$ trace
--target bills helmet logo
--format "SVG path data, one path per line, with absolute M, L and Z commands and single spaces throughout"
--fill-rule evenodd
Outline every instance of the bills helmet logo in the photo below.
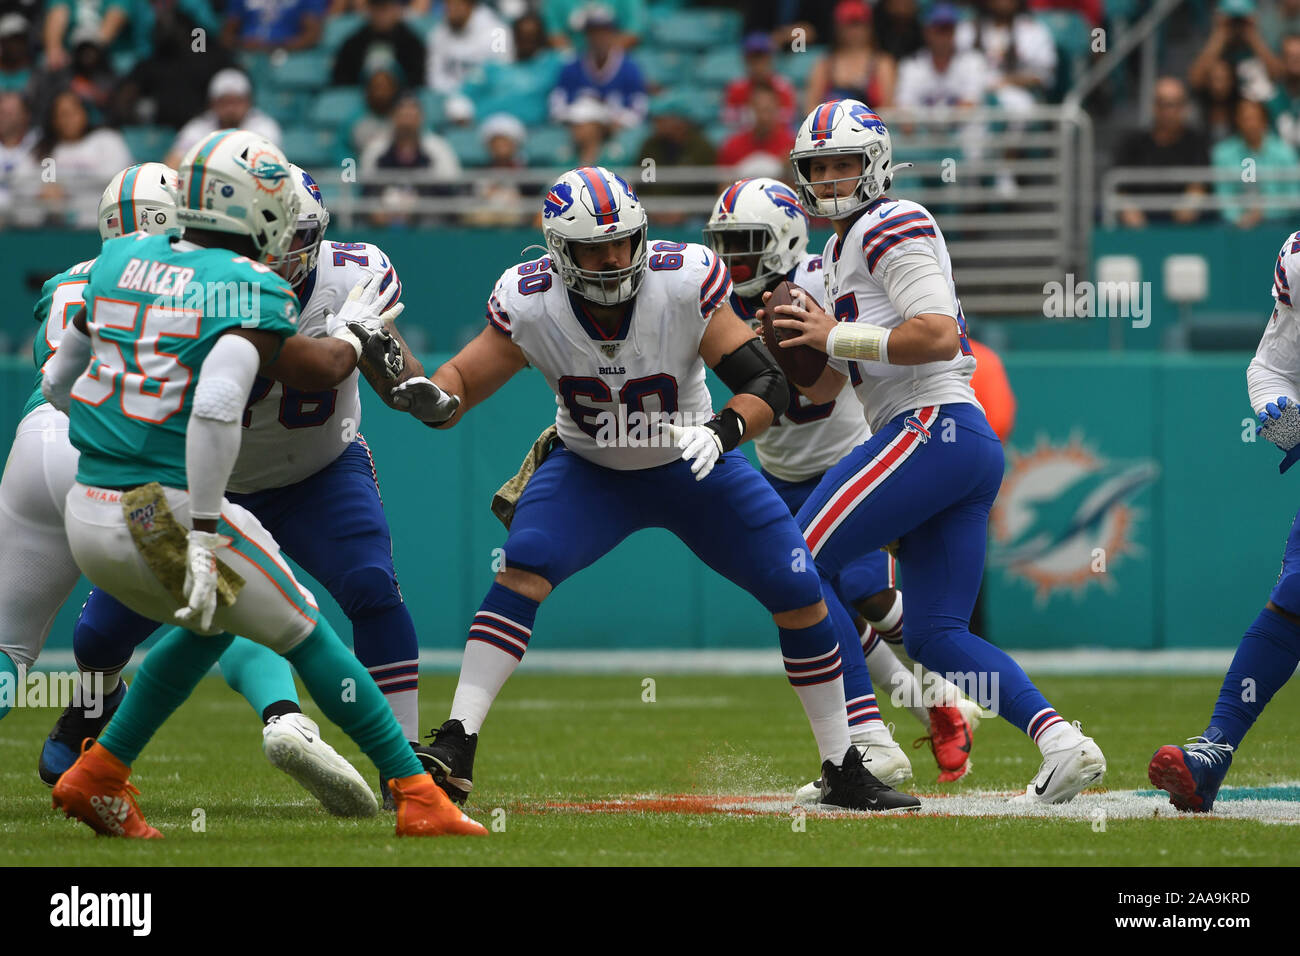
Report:
M 573 204 L 574 200 L 571 187 L 565 183 L 561 182 L 555 184 L 548 193 L 544 200 L 543 209 L 544 218 L 548 219 L 562 216 Z
M 881 134 L 886 132 L 886 126 L 877 114 L 864 104 L 855 102 L 849 109 L 850 117 L 860 125 L 865 128 Z
M 307 191 L 316 202 L 323 203 L 321 191 L 315 180 L 304 170 L 302 173 L 302 182 Z
M 802 217 L 807 222 L 808 216 L 799 204 L 796 196 L 793 190 L 782 184 L 774 184 L 764 188 L 764 192 L 776 207 L 783 211 L 788 218 Z

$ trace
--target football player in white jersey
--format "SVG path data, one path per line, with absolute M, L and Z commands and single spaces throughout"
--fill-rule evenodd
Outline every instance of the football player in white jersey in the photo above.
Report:
M 822 257 L 808 254 L 808 218 L 792 188 L 773 178 L 750 178 L 733 183 L 718 196 L 704 233 L 707 244 L 722 258 L 733 279 L 732 309 L 757 330 L 762 295 L 788 279 L 819 301 L 823 294 Z M 854 619 L 872 685 L 886 688 L 921 721 L 940 769 L 940 781 L 956 780 L 967 772 L 972 728 L 965 713 L 977 721 L 978 705 L 961 698 L 954 687 L 928 707 L 918 681 L 890 648 L 902 639 L 902 594 L 895 588 L 894 559 L 885 551 L 877 550 L 848 563 L 834 582 L 836 596 Z M 870 436 L 861 404 L 852 389 L 844 388 L 828 402 L 811 404 L 791 385 L 788 410 L 754 441 L 762 473 L 795 515 L 829 468 Z M 847 706 L 852 740 L 864 751 L 864 763 L 881 780 L 895 787 L 911 776 L 911 764 L 882 721 L 875 695 L 857 679 L 861 666 L 851 664 L 857 648 L 842 646 Z M 816 786 L 808 788 L 807 797 L 815 797 Z
M 861 810 L 915 809 L 920 801 L 885 786 L 868 772 L 848 735 L 837 624 L 829 615 L 816 574 L 790 557 L 807 549 L 786 506 L 735 447 L 760 433 L 787 407 L 788 385 L 754 333 L 726 304 L 732 283 L 720 258 L 703 245 L 648 240 L 644 209 L 625 180 L 601 167 L 582 167 L 562 175 L 543 200 L 543 228 L 549 255 L 506 270 L 487 301 L 487 328 L 431 378 L 447 396 L 421 413 L 429 422 L 449 427 L 528 364 L 536 367 L 556 393 L 558 444 L 531 475 L 514 512 L 501 570 L 473 620 L 449 717 L 426 752 L 442 770 L 434 775 L 455 799 L 469 796 L 477 738 L 490 706 L 528 647 L 539 605 L 555 587 L 641 528 L 660 527 L 675 533 L 701 560 L 764 603 L 776 622 L 787 673 L 812 725 L 826 782 L 822 804 Z M 705 379 L 707 364 L 735 394 L 715 417 Z M 627 595 L 619 600 L 663 601 L 664 595 Z
M 848 561 L 897 539 L 908 586 L 908 617 L 903 639 L 909 656 L 948 679 L 1029 735 L 1042 752 L 1043 763 L 1021 799 L 1049 803 L 1066 802 L 1104 775 L 1105 759 L 1094 741 L 1061 717 L 1009 655 L 969 632 L 969 620 L 982 577 L 989 512 L 1003 478 L 1003 450 L 969 384 L 975 366 L 943 236 L 929 212 L 919 204 L 886 196 L 895 170 L 889 133 L 881 119 L 860 101 L 844 99 L 821 104 L 802 122 L 791 157 L 802 204 L 811 213 L 831 219 L 835 231 L 823 253 L 826 311 L 816 301 L 776 308 L 775 325 L 798 331 L 781 346 L 806 345 L 827 353 L 831 360 L 819 380 L 804 392 L 815 403 L 836 396 L 848 377 L 867 413 L 873 436 L 830 470 L 799 512 L 799 522 L 825 581 L 833 581 Z
M 380 499 L 373 459 L 361 434 L 358 374 L 355 370 L 338 387 L 300 390 L 261 374 L 256 378 L 243 419 L 243 435 L 227 497 L 253 513 L 287 553 L 330 592 L 353 623 L 354 652 L 379 685 L 413 746 L 418 739 L 418 639 L 395 577 L 389 529 Z M 325 336 L 327 318 L 342 309 L 353 287 L 367 279 L 378 284 L 378 309 L 393 318 L 401 312 L 401 282 L 383 251 L 371 244 L 323 241 L 329 218 L 317 186 L 305 170 L 289 165 L 299 203 L 296 231 L 289 252 L 271 263 L 292 286 L 302 306 L 297 330 L 307 337 Z M 102 589 L 90 592 L 73 640 L 83 662 L 126 663 L 132 651 L 160 625 L 137 614 Z M 42 761 L 60 773 L 70 765 L 90 727 L 77 724 L 75 745 L 68 746 L 69 731 L 57 727 L 50 739 L 64 759 L 47 754 Z M 288 666 L 273 651 L 253 645 L 276 664 L 261 662 L 246 679 L 282 671 L 292 689 Z M 387 387 L 371 356 L 381 342 L 363 352 L 362 369 L 386 398 Z M 275 698 L 258 711 L 268 723 L 297 701 Z M 422 373 L 418 360 L 411 356 L 401 378 Z M 267 733 L 277 737 L 292 733 L 293 727 L 268 725 Z M 379 781 L 386 808 L 392 805 L 384 780 Z M 286 717 L 286 725 L 306 718 Z
M 1153 785 L 1170 793 L 1170 802 L 1181 811 L 1210 812 L 1238 747 L 1275 693 L 1293 676 L 1300 661 L 1300 513 L 1289 532 L 1280 573 L 1265 606 L 1243 636 L 1223 682 L 1208 727 L 1184 746 L 1166 745 L 1155 751 L 1147 773 Z M 1285 473 L 1300 456 L 1300 314 L 1292 289 L 1300 289 L 1300 235 L 1300 231 L 1287 237 L 1274 264 L 1272 294 L 1276 304 L 1247 373 L 1248 396 L 1260 422 L 1257 433 L 1287 452 L 1279 468 Z M 1242 692 L 1247 686 L 1255 690 L 1250 695 Z

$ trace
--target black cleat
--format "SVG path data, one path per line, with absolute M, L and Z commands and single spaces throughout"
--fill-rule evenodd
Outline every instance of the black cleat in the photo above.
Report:
M 53 787 L 65 771 L 69 769 L 81 754 L 85 738 L 97 738 L 110 720 L 126 694 L 127 686 L 125 681 L 119 681 L 118 687 L 104 698 L 98 716 L 87 716 L 82 706 L 70 705 L 62 712 L 43 745 L 38 764 L 38 776 L 48 786 Z
M 379 781 L 379 791 L 381 799 L 381 808 L 386 811 L 396 811 L 395 801 L 387 784 L 381 773 Z M 418 742 L 410 742 L 410 746 L 420 761 L 425 772 L 429 772 L 429 766 Z
M 433 740 L 432 744 L 415 746 L 415 752 L 433 778 L 436 784 L 443 789 L 451 800 L 463 805 L 473 789 L 472 778 L 473 764 L 479 734 L 470 735 L 465 733 L 461 720 L 449 719 L 437 730 L 428 734 Z
M 897 791 L 881 782 L 863 767 L 861 754 L 856 746 L 850 746 L 843 760 L 841 767 L 837 768 L 828 760 L 823 763 L 820 806 L 875 812 L 893 812 L 918 810 L 922 803 L 915 796 Z

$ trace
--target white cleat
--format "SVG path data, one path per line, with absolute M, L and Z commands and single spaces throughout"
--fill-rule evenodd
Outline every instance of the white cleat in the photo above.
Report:
M 913 776 L 909 758 L 893 739 L 893 726 L 873 721 L 868 729 L 856 730 L 850 736 L 851 741 L 862 755 L 864 768 L 886 786 L 897 789 Z M 794 803 L 799 806 L 811 806 L 819 804 L 822 793 L 822 780 L 818 779 L 799 788 L 794 796 Z
M 1093 739 L 1083 735 L 1077 720 L 1056 745 L 1044 754 L 1043 762 L 1037 774 L 1028 786 L 1024 795 L 1012 799 L 1047 804 L 1061 804 L 1070 801 L 1083 789 L 1100 782 L 1107 768 L 1103 753 Z
M 957 707 L 967 722 L 972 733 L 977 729 L 981 720 L 985 713 L 982 707 L 976 702 L 964 697 L 955 702 Z
M 314 721 L 299 712 L 270 718 L 263 731 L 263 750 L 271 764 L 291 776 L 317 799 L 328 812 L 336 816 L 359 817 L 372 816 L 378 812 L 378 804 L 373 793 L 359 772 L 322 739 Z

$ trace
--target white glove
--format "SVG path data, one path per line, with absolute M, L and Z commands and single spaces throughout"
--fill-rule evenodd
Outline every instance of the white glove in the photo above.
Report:
M 368 273 L 350 292 L 348 298 L 338 312 L 326 316 L 326 330 L 328 335 L 342 339 L 353 345 L 359 359 L 362 351 L 362 337 L 349 326 L 359 326 L 368 332 L 374 332 L 396 319 L 404 310 L 405 304 L 400 302 L 382 313 L 378 312 L 376 301 L 379 295 L 380 277 L 377 273 Z
M 460 404 L 460 398 L 445 391 L 426 377 L 418 376 L 409 379 L 393 388 L 389 396 L 395 408 L 410 412 L 414 416 L 431 425 L 443 424 L 453 416 Z
M 199 630 L 210 630 L 217 603 L 218 568 L 215 552 L 229 545 L 232 539 L 219 533 L 191 530 L 188 535 L 187 550 L 186 575 L 183 589 L 188 604 L 176 612 L 175 617 L 179 620 L 196 625 Z
M 702 426 L 692 426 L 684 427 L 665 422 L 661 427 L 675 445 L 683 450 L 681 456 L 682 460 L 692 461 L 691 470 L 698 482 L 707 476 L 723 453 L 722 437 L 713 429 Z

